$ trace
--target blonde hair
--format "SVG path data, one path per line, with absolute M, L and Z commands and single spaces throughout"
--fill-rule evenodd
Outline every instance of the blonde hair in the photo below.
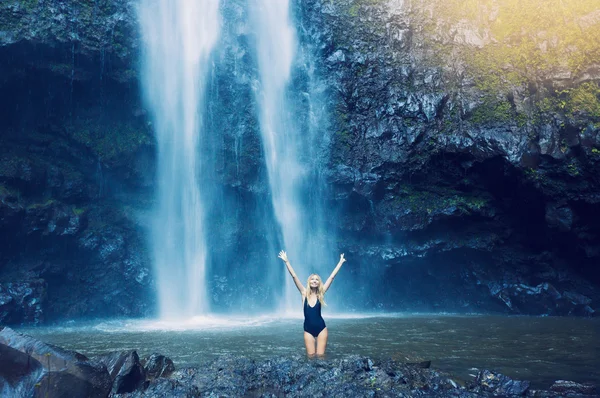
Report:
M 325 295 L 323 283 L 320 276 L 317 274 L 312 274 L 308 277 L 307 281 L 306 294 L 306 300 L 308 300 L 308 297 L 311 291 L 310 283 L 311 277 L 316 276 L 319 282 L 319 285 L 317 289 L 317 297 L 322 306 L 326 306 L 326 304 L 324 298 L 324 293 Z

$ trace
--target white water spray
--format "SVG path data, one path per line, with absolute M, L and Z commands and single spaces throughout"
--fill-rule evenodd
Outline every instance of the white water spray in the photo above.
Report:
M 202 127 L 202 109 L 209 56 L 218 39 L 220 27 L 219 0 L 142 0 L 138 10 L 144 45 L 143 72 L 143 84 L 147 102 L 152 112 L 158 147 L 158 192 L 152 235 L 160 314 L 161 318 L 185 318 L 206 313 L 208 309 L 206 296 L 205 275 L 206 247 L 205 240 L 206 227 L 203 222 L 203 197 L 198 185 L 198 176 L 202 169 L 198 156 L 199 133 Z
M 296 123 L 286 94 L 297 46 L 294 29 L 290 21 L 288 0 L 251 0 L 250 4 L 251 16 L 257 32 L 257 54 L 261 85 L 256 92 L 257 100 L 260 106 L 260 123 L 267 168 L 275 215 L 281 227 L 284 248 L 301 279 L 315 268 L 317 260 L 322 263 L 324 259 L 314 255 L 315 248 L 310 239 L 317 226 L 310 226 L 309 209 L 304 209 L 302 186 L 310 169 L 299 160 L 307 155 L 302 153 L 308 137 L 303 137 Z M 299 305 L 298 291 L 282 265 L 282 271 L 286 273 L 285 297 L 280 309 L 288 313 L 297 312 Z

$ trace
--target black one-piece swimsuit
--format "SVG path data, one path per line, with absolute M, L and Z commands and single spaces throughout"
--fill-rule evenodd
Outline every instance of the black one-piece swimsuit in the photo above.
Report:
M 318 298 L 316 304 L 312 308 L 308 303 L 308 298 L 305 298 L 304 305 L 304 331 L 309 333 L 316 338 L 319 334 L 326 326 L 324 320 L 321 315 L 321 305 Z

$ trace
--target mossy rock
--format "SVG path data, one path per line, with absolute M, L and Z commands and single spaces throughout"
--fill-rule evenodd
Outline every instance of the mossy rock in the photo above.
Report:
M 125 157 L 134 153 L 144 146 L 152 145 L 153 141 L 150 127 L 126 122 L 112 122 L 109 124 L 100 123 L 94 120 L 84 120 L 76 121 L 66 127 L 69 135 L 72 139 L 90 149 L 99 159 L 105 163 L 117 163 Z
M 433 215 L 441 213 L 449 209 L 454 208 L 462 214 L 471 214 L 479 212 L 488 206 L 490 199 L 483 196 L 472 195 L 462 192 L 449 189 L 427 190 L 425 189 L 421 190 L 408 186 L 404 186 L 395 200 L 397 204 L 406 208 L 415 213 L 425 213 L 429 215 Z

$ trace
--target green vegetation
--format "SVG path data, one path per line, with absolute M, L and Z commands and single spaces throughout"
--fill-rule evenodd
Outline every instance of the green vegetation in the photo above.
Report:
M 489 201 L 487 198 L 449 189 L 445 189 L 441 188 L 435 191 L 425 190 L 416 190 L 410 186 L 405 186 L 400 189 L 401 193 L 396 199 L 397 204 L 406 207 L 415 213 L 425 213 L 429 214 L 438 213 L 454 207 L 460 212 L 464 214 L 468 214 L 479 211 L 487 205 Z
M 112 161 L 117 160 L 120 156 L 133 153 L 141 146 L 148 145 L 152 142 L 150 129 L 146 126 L 135 126 L 126 122 L 120 123 L 114 122 L 111 124 L 102 124 L 92 120 L 87 120 L 77 120 L 67 126 L 67 130 L 70 136 L 77 142 L 86 146 L 97 156 L 104 161 Z
M 503 121 L 516 117 L 519 125 L 538 121 L 541 113 L 552 111 L 572 116 L 581 115 L 596 118 L 600 117 L 600 91 L 596 83 L 584 83 L 570 89 L 554 93 L 541 90 L 537 96 L 531 97 L 538 109 L 533 109 L 526 115 L 516 114 L 500 99 L 517 90 L 526 92 L 529 83 L 557 72 L 566 73 L 575 76 L 600 59 L 600 13 L 597 0 L 564 1 L 560 0 L 425 0 L 422 7 L 416 8 L 416 16 L 421 22 L 425 35 L 422 39 L 435 51 L 437 66 L 448 65 L 455 56 L 466 62 L 467 71 L 477 87 L 487 98 L 482 106 L 473 113 L 473 122 Z M 458 30 L 481 40 L 482 45 L 447 43 L 439 39 L 449 32 Z
M 368 6 L 384 2 L 381 0 L 353 0 L 348 10 L 348 14 L 352 17 L 356 17 L 360 15 L 361 7 L 364 6 Z
M 39 0 L 19 0 L 18 2 L 27 10 L 29 11 L 38 6 L 39 4 Z
M 434 20 L 428 24 L 440 23 L 447 28 L 465 22 L 470 26 L 482 37 L 487 33 L 493 42 L 474 52 L 474 64 L 479 68 L 485 67 L 488 73 L 500 71 L 507 67 L 514 73 L 505 75 L 507 82 L 519 83 L 522 79 L 533 77 L 533 73 L 559 66 L 567 67 L 573 72 L 577 72 L 590 65 L 600 58 L 600 18 L 597 0 L 562 1 L 557 0 L 427 0 Z M 490 76 L 492 80 L 497 78 Z
M 551 112 L 559 112 L 569 117 L 573 118 L 582 116 L 587 118 L 600 119 L 600 88 L 597 83 L 585 82 L 574 88 L 557 91 L 552 92 L 546 97 L 539 101 L 538 105 L 540 113 Z M 597 122 L 593 125 L 597 128 Z
M 27 210 L 41 209 L 49 207 L 54 205 L 58 202 L 54 199 L 48 199 L 44 202 L 38 203 L 33 203 L 27 206 Z
M 567 166 L 567 173 L 572 176 L 575 177 L 579 175 L 580 173 L 578 166 L 572 161 Z
M 501 101 L 487 100 L 480 106 L 475 109 L 472 114 L 471 120 L 476 123 L 480 124 L 494 122 L 506 122 L 512 119 L 515 115 L 511 105 L 508 101 Z
M 583 114 L 596 118 L 600 118 L 600 87 L 595 83 L 586 82 L 573 89 L 563 91 L 567 96 L 567 100 L 564 104 L 564 108 L 570 115 Z
M 87 209 L 85 208 L 79 208 L 75 207 L 72 209 L 73 213 L 77 216 L 81 216 L 84 212 L 85 213 Z
M 524 170 L 524 174 L 525 178 L 533 182 L 537 185 L 543 185 L 547 183 L 548 182 L 545 174 L 539 170 L 531 168 Z

